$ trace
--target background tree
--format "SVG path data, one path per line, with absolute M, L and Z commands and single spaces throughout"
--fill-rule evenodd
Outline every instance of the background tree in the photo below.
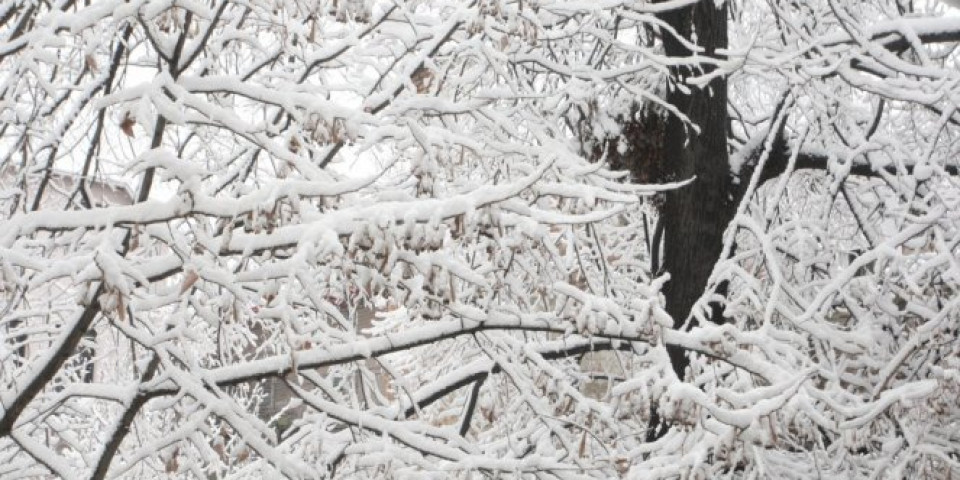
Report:
M 611 5 L 558 1 L 475 1 L 21 2 L 0 6 L 0 144 L 5 222 L 0 238 L 2 275 L 0 477 L 381 477 L 405 475 L 602 478 L 891 476 L 947 477 L 958 470 L 957 397 L 957 201 L 955 156 L 957 73 L 952 47 L 960 28 L 939 6 L 892 2 L 640 2 Z M 97 204 L 90 187 L 108 177 L 133 187 L 132 204 Z M 290 403 L 268 418 L 261 405 L 278 382 L 293 395 Z M 634 185 L 606 165 L 633 169 Z M 361 317 L 374 308 L 380 318 L 365 330 Z

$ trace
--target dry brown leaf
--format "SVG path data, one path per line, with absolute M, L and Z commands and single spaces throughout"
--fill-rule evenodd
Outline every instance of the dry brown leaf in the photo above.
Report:
M 123 300 L 122 294 L 118 290 L 117 294 L 117 306 L 116 306 L 118 318 L 122 321 L 126 321 L 126 312 Z
M 179 446 L 173 452 L 170 457 L 165 463 L 165 473 L 174 473 L 178 472 L 179 468 L 178 458 L 179 454 Z
M 620 458 L 616 459 L 615 464 L 619 474 L 622 475 L 626 474 L 629 469 L 630 463 L 626 458 Z
M 88 53 L 84 58 L 86 67 L 95 73 L 99 71 L 98 65 L 94 56 Z
M 434 77 L 433 71 L 429 67 L 420 66 L 411 74 L 411 79 L 419 94 L 428 93 Z
M 242 462 L 248 459 L 250 455 L 249 449 L 245 447 L 243 447 L 236 456 L 236 460 L 239 462 Z
M 226 453 L 225 448 L 223 443 L 217 442 L 211 447 L 217 454 L 223 463 L 228 463 L 228 457 Z
M 195 284 L 199 277 L 197 273 L 192 270 L 188 270 L 185 275 L 179 292 L 181 295 L 187 291 Z
M 124 117 L 120 125 L 120 127 L 125 134 L 129 137 L 133 138 L 135 136 L 133 128 L 137 121 L 128 113 Z

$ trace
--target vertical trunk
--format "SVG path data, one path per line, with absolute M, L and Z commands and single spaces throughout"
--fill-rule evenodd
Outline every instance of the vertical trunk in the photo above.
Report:
M 716 78 L 704 89 L 689 86 L 688 94 L 672 87 L 667 94 L 667 101 L 675 106 L 700 128 L 699 134 L 686 127 L 680 119 L 670 116 L 664 141 L 664 167 L 669 178 L 678 179 L 697 178 L 690 185 L 667 194 L 661 217 L 665 227 L 663 268 L 672 275 L 664 290 L 667 310 L 674 319 L 674 328 L 682 328 L 696 300 L 703 294 L 709 276 L 721 253 L 723 233 L 736 208 L 734 186 L 731 179 L 727 146 L 728 115 L 727 110 L 727 86 L 725 78 Z M 667 13 L 663 17 L 683 38 L 692 39 L 705 50 L 700 56 L 717 57 L 716 51 L 727 47 L 727 5 L 718 7 L 713 0 L 704 0 L 692 6 Z M 667 56 L 689 59 L 693 53 L 675 37 L 665 33 L 664 45 Z M 669 351 L 674 370 L 681 379 L 689 362 L 682 350 L 672 347 Z M 697 70 L 686 67 L 676 67 L 672 73 L 678 84 L 691 76 L 710 71 L 714 67 L 704 66 Z

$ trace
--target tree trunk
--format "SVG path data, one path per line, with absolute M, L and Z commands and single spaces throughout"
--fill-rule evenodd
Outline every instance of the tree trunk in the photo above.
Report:
M 664 143 L 664 168 L 668 177 L 677 180 L 696 178 L 691 184 L 667 194 L 661 217 L 664 224 L 663 268 L 672 275 L 664 290 L 667 311 L 674 318 L 674 328 L 683 328 L 694 304 L 703 293 L 710 275 L 721 254 L 723 234 L 736 209 L 735 190 L 730 171 L 727 147 L 727 130 L 729 122 L 727 110 L 727 83 L 725 78 L 717 77 L 705 89 L 687 85 L 688 93 L 672 87 L 668 89 L 667 101 L 679 109 L 701 132 L 696 132 L 675 115 L 669 115 Z M 714 1 L 702 1 L 694 5 L 664 14 L 663 18 L 686 40 L 694 39 L 705 50 L 699 55 L 718 58 L 716 51 L 727 47 L 727 6 L 717 7 Z M 694 53 L 671 34 L 664 33 L 664 45 L 667 56 L 688 59 Z M 705 66 L 699 68 L 677 67 L 672 71 L 674 81 L 683 85 L 690 76 L 708 72 L 715 67 Z M 681 379 L 689 362 L 682 349 L 668 347 L 672 366 Z

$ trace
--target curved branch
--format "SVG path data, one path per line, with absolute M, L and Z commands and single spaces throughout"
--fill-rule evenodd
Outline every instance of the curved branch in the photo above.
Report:
M 136 395 L 128 405 L 115 425 L 113 430 L 102 450 L 92 474 L 89 480 L 100 480 L 104 479 L 120 445 L 126 437 L 134 420 L 149 399 L 142 395 Z M 144 373 L 142 382 L 152 379 L 159 367 L 159 356 L 154 354 Z

